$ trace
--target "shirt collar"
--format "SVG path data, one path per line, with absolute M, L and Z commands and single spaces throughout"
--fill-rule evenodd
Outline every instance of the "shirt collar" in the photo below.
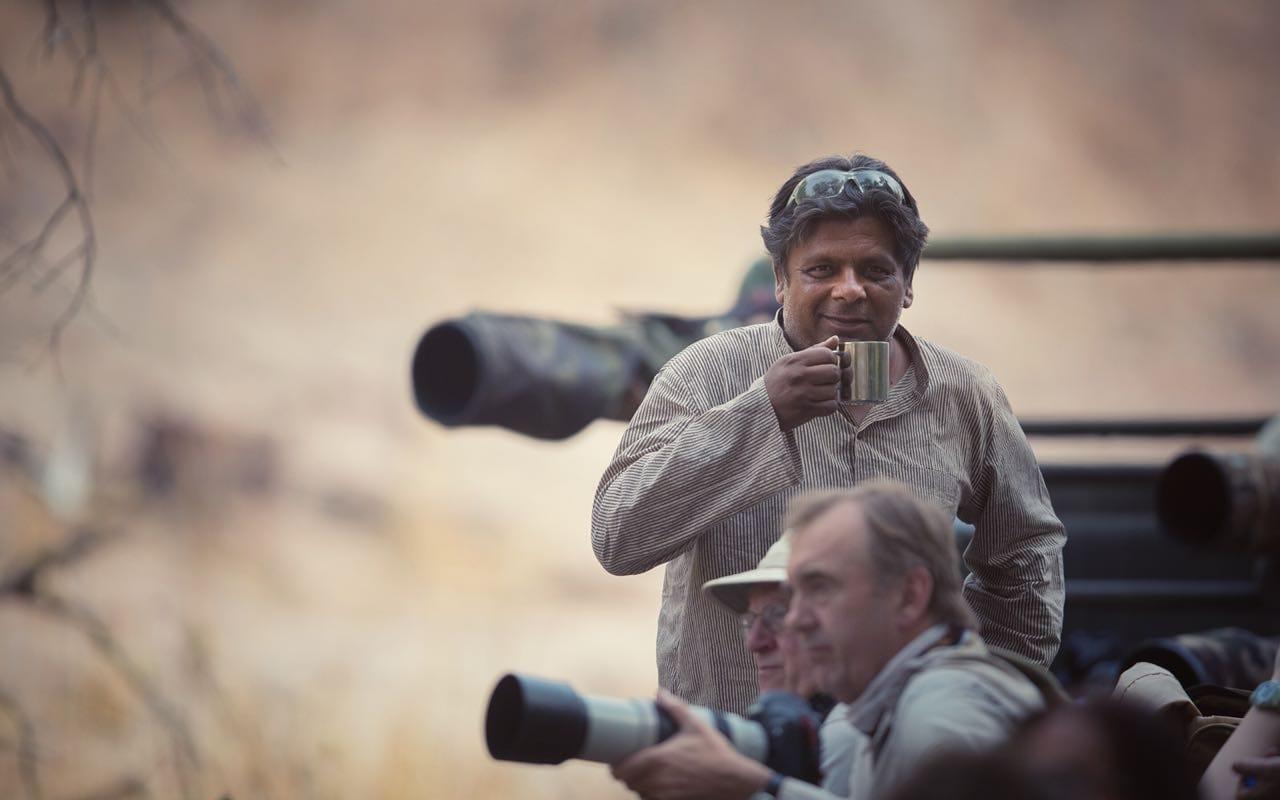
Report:
M 924 631 L 900 650 L 880 671 L 857 699 L 848 705 L 848 716 L 853 725 L 868 736 L 873 736 L 883 716 L 896 706 L 898 699 L 909 680 L 932 661 L 932 651 L 949 643 L 971 647 L 977 640 L 973 632 L 965 631 L 952 643 L 945 642 L 953 627 L 946 624 L 938 624 Z

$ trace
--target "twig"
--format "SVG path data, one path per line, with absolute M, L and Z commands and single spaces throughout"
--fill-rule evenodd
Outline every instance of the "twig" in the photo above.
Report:
M 46 591 L 37 590 L 34 600 L 36 607 L 66 622 L 84 633 L 106 661 L 111 664 L 138 695 L 157 720 L 168 732 L 174 755 L 174 765 L 184 797 L 191 798 L 195 793 L 193 772 L 199 765 L 200 761 L 194 738 L 181 714 L 152 683 L 143 671 L 119 644 L 107 625 L 89 609 L 69 602 Z
M 37 758 L 37 749 L 35 729 L 29 718 L 14 697 L 4 690 L 0 688 L 0 706 L 14 721 L 17 727 L 18 736 L 17 761 L 23 787 L 29 800 L 42 800 L 43 795 L 36 766 Z
M 20 103 L 6 73 L 0 68 L 0 92 L 3 96 L 4 106 L 20 126 L 26 129 L 46 151 L 56 167 L 64 184 L 66 195 L 55 216 L 44 227 L 35 241 L 36 247 L 27 251 L 27 255 L 41 251 L 53 227 L 69 209 L 75 209 L 80 223 L 83 250 L 79 279 L 70 301 L 53 325 L 49 339 L 50 349 L 57 354 L 64 329 L 75 317 L 87 297 L 96 259 L 96 236 L 91 211 L 70 162 L 62 148 L 46 126 L 28 112 Z
M 151 34 L 152 20 L 147 16 L 139 16 L 140 37 L 142 52 L 141 74 L 139 82 L 143 108 L 147 109 L 153 89 L 153 77 L 156 53 L 154 38 Z M 142 4 L 140 0 L 133 0 L 134 8 L 140 8 Z
M 66 197 L 47 219 L 37 235 L 16 247 L 12 253 L 0 261 L 0 278 L 5 277 L 11 270 L 22 271 L 30 261 L 38 256 L 61 221 L 72 208 L 74 201 L 72 197 Z M 2 72 L 0 74 L 0 83 L 4 80 Z
M 63 256 L 47 265 L 41 278 L 33 282 L 33 290 L 37 293 L 42 293 L 60 277 L 63 272 L 83 258 L 85 254 L 85 245 L 81 243 Z
M 10 134 L 6 125 L 0 119 L 0 160 L 4 162 L 5 171 L 9 179 L 16 181 L 18 173 L 17 166 L 17 162 L 10 139 Z
M 60 15 L 56 0 L 44 0 L 45 14 L 45 22 L 43 38 L 46 54 L 51 55 L 63 33 Z
M 149 794 L 144 783 L 136 778 L 130 777 L 121 780 L 107 788 L 76 797 L 75 800 L 128 800 L 132 798 L 145 797 Z
M 7 74 L 0 67 L 0 107 L 47 152 L 65 188 L 64 198 L 45 221 L 37 235 L 15 247 L 0 260 L 0 294 L 10 289 L 36 267 L 44 271 L 35 288 L 40 292 L 59 279 L 67 269 L 78 266 L 78 278 L 65 307 L 52 324 L 48 339 L 50 349 L 57 360 L 64 331 L 90 300 L 90 289 L 97 263 L 97 238 L 90 206 L 94 176 L 94 161 L 104 93 L 144 141 L 164 157 L 165 148 L 127 100 L 103 54 L 96 15 L 99 0 L 79 0 L 80 17 L 70 24 L 58 0 L 41 0 L 45 15 L 40 43 L 47 58 L 62 50 L 72 59 L 73 75 L 70 89 L 73 104 L 90 85 L 89 114 L 81 168 L 78 174 L 59 142 L 48 127 L 22 105 Z M 140 25 L 155 20 L 174 33 L 192 55 L 191 62 L 215 119 L 221 115 L 221 95 L 232 98 L 240 123 L 278 158 L 271 143 L 266 118 L 253 95 L 244 88 L 232 64 L 213 40 L 182 15 L 169 0 L 135 0 Z M 44 251 L 63 221 L 73 210 L 79 220 L 79 243 L 50 266 Z M 144 109 L 156 87 L 152 74 L 154 50 L 149 36 L 145 39 L 141 92 Z M 0 118 L 0 156 L 11 174 L 17 168 L 9 147 L 12 136 Z
M 78 99 L 83 88 L 84 75 L 92 64 L 99 72 L 103 67 L 103 63 L 99 57 L 98 40 L 95 15 L 91 6 L 92 0 L 81 0 L 82 18 L 86 41 L 83 51 L 76 53 L 75 71 L 72 86 L 72 98 L 73 102 Z M 75 41 L 73 37 L 68 37 L 69 44 L 74 45 Z
M 97 70 L 96 77 L 89 101 L 89 117 L 83 154 L 82 169 L 85 196 L 92 201 L 95 170 L 95 161 L 94 157 L 101 109 L 103 87 L 107 77 L 107 71 L 104 65 Z
M 0 576 L 0 594 L 15 593 L 30 597 L 35 596 L 37 578 L 47 569 L 72 563 L 85 557 L 111 538 L 102 532 L 91 529 L 86 529 L 77 532 L 61 547 L 41 555 L 8 576 Z
M 180 15 L 168 0 L 144 0 L 161 20 L 200 57 L 204 65 L 220 78 L 237 102 L 241 110 L 242 121 L 266 144 L 271 143 L 266 119 L 254 97 L 242 85 L 238 75 L 231 63 L 211 39 Z M 201 76 L 202 82 L 207 78 Z

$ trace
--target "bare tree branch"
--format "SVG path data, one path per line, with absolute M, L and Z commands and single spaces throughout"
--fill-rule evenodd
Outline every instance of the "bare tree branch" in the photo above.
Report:
M 63 31 L 57 0 L 44 0 L 45 20 L 43 39 L 46 54 L 50 56 L 56 48 L 62 35 Z
M 121 676 L 138 695 L 151 713 L 168 733 L 173 752 L 174 765 L 184 797 L 190 798 L 195 796 L 194 770 L 199 767 L 200 761 L 194 737 L 181 713 L 168 700 L 118 642 L 107 625 L 87 607 L 72 603 L 37 587 L 34 601 L 37 608 L 64 621 L 84 633 L 99 653 Z
M 10 139 L 11 135 L 9 131 L 9 126 L 3 124 L 4 120 L 0 117 L 0 160 L 3 160 L 6 174 L 10 180 L 16 180 L 18 173 L 17 162 Z
M 0 595 L 21 601 L 82 633 L 110 669 L 118 673 L 167 734 L 172 750 L 172 763 L 183 797 L 194 798 L 196 777 L 200 764 L 196 741 L 183 716 L 120 643 L 106 623 L 88 607 L 52 592 L 44 579 L 51 570 L 67 567 L 93 555 L 103 546 L 119 538 L 124 529 L 90 526 L 77 529 L 63 544 L 0 578 Z M 15 699 L 0 688 L 0 709 L 8 712 L 17 725 L 19 765 L 28 797 L 39 800 L 41 794 L 36 767 L 36 729 Z M 85 796 L 89 798 L 122 798 L 147 796 L 146 785 L 134 778 L 129 778 Z M 28 457 L 18 456 L 16 463 L 26 470 L 35 469 Z
M 87 296 L 95 264 L 97 248 L 95 230 L 91 211 L 70 162 L 61 146 L 45 125 L 27 111 L 19 101 L 7 74 L 0 68 L 0 92 L 4 107 L 21 128 L 25 129 L 43 148 L 57 169 L 66 193 L 63 201 L 37 237 L 18 249 L 23 252 L 22 258 L 32 258 L 41 254 L 50 234 L 68 211 L 75 210 L 80 224 L 82 254 L 78 260 L 80 268 L 79 277 L 71 299 L 53 324 L 49 339 L 51 351 L 58 353 L 62 333 L 81 308 Z M 12 266 L 7 258 L 0 273 Z
M 37 749 L 35 727 L 16 699 L 5 690 L 0 689 L 0 706 L 13 720 L 17 728 L 18 739 L 16 756 L 19 772 L 26 796 L 31 800 L 42 800 L 43 796 L 37 768 Z
M 57 281 L 61 274 L 84 258 L 85 252 L 85 246 L 81 243 L 64 255 L 46 266 L 43 275 L 32 283 L 34 293 L 42 293 Z
M 52 326 L 48 346 L 57 357 L 63 332 L 84 308 L 93 309 L 90 287 L 96 266 L 97 238 L 90 206 L 97 139 L 104 92 L 143 139 L 163 152 L 163 148 L 129 103 L 101 51 L 94 0 L 79 0 L 79 18 L 64 16 L 58 0 L 43 0 L 44 20 L 41 42 L 46 57 L 64 51 L 72 60 L 71 102 L 75 103 L 88 91 L 88 122 L 79 173 L 51 129 L 25 107 L 7 73 L 0 66 L 0 153 L 12 175 L 18 162 L 11 152 L 16 131 L 34 139 L 56 171 L 64 195 L 31 238 L 10 237 L 16 244 L 0 261 L 0 293 L 10 290 L 19 280 L 29 279 L 36 291 L 43 291 L 57 283 L 67 270 L 79 269 L 72 295 Z M 40 610 L 81 631 L 102 657 L 127 683 L 167 733 L 182 797 L 194 797 L 200 760 L 196 741 L 179 708 L 171 703 L 115 637 L 107 624 L 90 608 L 49 592 L 39 580 L 48 570 L 86 556 L 108 537 L 80 531 L 64 546 L 0 582 L 0 592 L 24 598 Z M 242 124 L 269 146 L 265 118 L 253 97 L 243 88 L 230 62 L 206 35 L 191 24 L 166 0 L 138 0 L 139 6 L 152 12 L 138 16 L 158 20 L 178 37 L 193 56 L 192 68 L 207 93 L 211 114 L 220 115 L 222 96 L 231 97 Z M 36 730 L 15 700 L 0 690 L 0 707 L 15 719 L 18 732 L 18 761 L 26 796 L 38 800 L 43 797 L 36 766 Z M 147 785 L 132 776 L 80 800 L 120 800 L 147 795 Z M 52 259 L 48 250 L 62 242 L 67 219 L 75 219 L 80 237 L 66 253 Z M 151 78 L 153 49 L 147 41 L 142 92 L 144 106 L 156 87 Z
M 73 80 L 71 94 L 73 102 L 78 99 L 83 88 L 85 74 L 91 66 L 100 71 L 104 68 L 104 64 L 99 57 L 98 40 L 95 15 L 91 6 L 92 0 L 81 0 L 82 24 L 86 41 L 84 48 L 76 54 L 75 72 Z M 73 37 L 68 37 L 69 44 L 75 41 Z
M 74 267 L 78 273 L 70 298 L 52 325 L 48 340 L 56 359 L 62 335 L 90 299 L 90 287 L 97 266 L 98 244 L 90 203 L 94 178 L 94 161 L 104 93 L 141 138 L 165 156 L 163 145 L 125 97 L 102 51 L 96 12 L 102 0 L 78 0 L 79 15 L 66 16 L 62 7 L 67 0 L 42 0 L 44 18 L 40 44 L 47 58 L 64 51 L 72 61 L 71 102 L 77 102 L 88 86 L 89 108 L 81 168 L 77 173 L 62 146 L 44 123 L 24 107 L 9 77 L 0 66 L 0 112 L 8 112 L 17 128 L 34 138 L 54 165 L 66 193 L 34 237 L 22 241 L 0 260 L 0 295 L 37 270 L 36 291 L 42 291 Z M 205 94 L 211 115 L 219 119 L 223 114 L 223 97 L 229 97 L 240 124 L 268 148 L 272 149 L 266 119 L 254 97 L 243 86 L 231 62 L 209 37 L 180 13 L 170 0 L 135 0 L 139 24 L 147 26 L 153 19 L 176 36 L 192 57 L 190 65 Z M 66 254 L 51 261 L 46 249 L 73 210 L 79 226 L 79 240 Z M 149 34 L 143 41 L 143 71 L 140 90 L 144 108 L 160 84 L 152 80 L 154 49 Z M 0 113 L 0 153 L 10 174 L 15 174 L 17 161 L 11 153 L 12 134 Z
M 182 39 L 200 59 L 201 72 L 216 75 L 227 88 L 241 110 L 242 122 L 265 143 L 269 142 L 268 129 L 266 119 L 254 97 L 243 88 L 238 75 L 231 63 L 213 41 L 179 14 L 168 0 L 144 0 L 161 20 Z
M 74 800 L 127 800 L 149 796 L 145 784 L 136 778 L 130 777 L 121 780 L 104 789 L 93 792 L 89 794 L 79 796 Z
M 34 598 L 37 588 L 37 580 L 46 570 L 73 563 L 87 556 L 113 537 L 93 529 L 84 529 L 77 532 L 62 546 L 34 559 L 9 575 L 0 577 L 0 595 L 13 593 Z
M 89 100 L 89 120 L 87 128 L 82 161 L 82 170 L 84 178 L 84 195 L 91 200 L 93 196 L 93 188 L 96 144 L 102 99 L 103 88 L 108 76 L 107 70 L 103 67 L 97 71 L 96 76 Z
M 0 260 L 0 279 L 6 278 L 11 274 L 17 274 L 27 269 L 32 262 L 42 257 L 43 250 L 52 235 L 68 212 L 73 208 L 74 198 L 66 197 L 48 218 L 36 236 L 20 244 L 6 257 Z M 0 83 L 4 80 L 3 72 L 0 72 Z

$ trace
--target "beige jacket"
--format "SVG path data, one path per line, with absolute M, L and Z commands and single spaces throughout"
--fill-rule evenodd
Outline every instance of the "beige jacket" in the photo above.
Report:
M 955 644 L 942 644 L 949 628 L 939 624 L 919 636 L 896 654 L 854 703 L 837 706 L 826 724 L 839 724 L 841 714 L 858 733 L 849 746 L 847 789 L 833 785 L 830 776 L 821 789 L 794 779 L 786 779 L 778 796 L 784 800 L 798 800 L 841 797 L 869 800 L 882 797 L 929 758 L 945 751 L 975 752 L 1001 745 L 1018 722 L 1044 706 L 1040 691 L 1016 669 L 988 651 L 978 634 L 966 630 Z M 829 774 L 844 765 L 829 764 Z

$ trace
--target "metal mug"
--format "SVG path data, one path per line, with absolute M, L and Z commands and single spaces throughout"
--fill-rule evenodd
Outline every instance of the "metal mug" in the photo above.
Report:
M 842 369 L 839 397 L 841 402 L 860 404 L 873 404 L 885 401 L 889 393 L 889 343 L 885 341 L 847 341 L 840 344 L 841 366 L 849 368 L 847 372 Z

